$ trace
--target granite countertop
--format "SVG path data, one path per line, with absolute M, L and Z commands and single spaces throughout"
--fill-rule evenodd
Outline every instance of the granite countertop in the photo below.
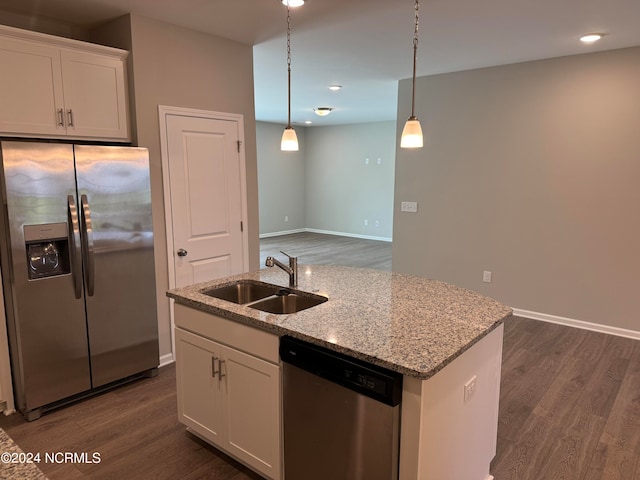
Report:
M 347 354 L 416 378 L 428 379 L 504 321 L 513 312 L 510 308 L 492 299 L 466 289 L 442 282 L 392 272 L 341 266 L 300 264 L 297 290 L 327 296 L 329 301 L 297 313 L 281 315 L 272 314 L 204 295 L 202 291 L 244 279 L 266 282 L 288 288 L 288 275 L 279 268 L 271 268 L 193 285 L 168 291 L 167 295 L 178 303 L 281 335 L 288 335 Z

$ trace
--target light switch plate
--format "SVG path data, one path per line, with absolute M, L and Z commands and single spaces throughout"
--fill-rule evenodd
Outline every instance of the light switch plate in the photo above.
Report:
M 401 202 L 401 211 L 404 212 L 416 213 L 417 211 L 417 202 L 414 202 L 405 201 Z

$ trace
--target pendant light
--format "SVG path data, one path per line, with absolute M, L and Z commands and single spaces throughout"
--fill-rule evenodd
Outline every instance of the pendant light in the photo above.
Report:
M 287 1 L 287 61 L 288 83 L 288 122 L 281 139 L 281 151 L 298 151 L 299 149 L 297 137 L 295 130 L 291 127 L 291 60 L 290 35 L 291 31 L 290 10 L 290 6 Z
M 423 136 L 421 126 L 419 121 L 415 114 L 415 94 L 416 70 L 418 39 L 419 3 L 419 0 L 415 0 L 415 23 L 413 43 L 413 66 L 412 89 L 411 115 L 405 124 L 401 138 L 401 148 L 419 148 L 423 147 Z

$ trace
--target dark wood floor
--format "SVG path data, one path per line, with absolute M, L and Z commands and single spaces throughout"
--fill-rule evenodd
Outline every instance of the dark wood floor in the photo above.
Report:
M 379 269 L 391 271 L 391 242 L 353 238 L 348 237 L 306 232 L 286 235 L 264 238 L 260 240 L 260 265 L 264 267 L 266 256 L 273 256 L 281 259 L 285 257 L 279 251 L 283 251 L 292 256 L 298 256 L 298 262 L 302 264 L 330 264 Z
M 51 464 L 40 462 L 39 467 L 51 480 L 94 479 L 183 479 L 256 480 L 260 477 L 187 432 L 177 420 L 177 407 L 174 366 L 161 368 L 158 377 L 137 381 L 101 395 L 44 415 L 38 420 L 28 423 L 19 414 L 0 418 L 0 425 L 24 452 L 41 452 L 42 456 L 47 452 L 100 453 L 100 464 Z M 3 478 L 0 465 L 0 478 Z
M 505 333 L 498 436 L 498 452 L 493 464 L 492 473 L 497 480 L 517 479 L 614 480 L 638 480 L 640 476 L 640 342 L 634 340 L 525 319 L 515 318 L 506 325 Z
M 505 326 L 497 453 L 491 471 L 497 480 L 640 480 L 640 342 L 522 318 L 514 317 Z M 0 425 L 25 452 L 99 452 L 101 464 L 41 464 L 41 468 L 51 480 L 84 478 L 101 479 L 176 479 L 255 480 L 259 477 L 190 434 L 177 422 L 174 366 L 162 368 L 157 378 L 144 379 L 99 396 L 45 415 L 35 422 L 27 423 L 18 415 L 7 417 L 0 415 Z M 341 244 L 318 249 L 318 258 L 350 260 L 349 248 L 361 251 L 367 247 Z M 268 245 L 268 254 L 278 253 L 279 248 L 312 260 L 315 252 L 302 250 L 302 243 L 286 245 L 277 241 L 278 246 Z

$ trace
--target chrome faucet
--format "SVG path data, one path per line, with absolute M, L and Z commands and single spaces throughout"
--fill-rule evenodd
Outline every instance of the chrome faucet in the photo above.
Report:
M 289 262 L 288 266 L 284 264 L 275 258 L 270 256 L 266 257 L 265 266 L 270 267 L 276 265 L 286 272 L 289 276 L 289 287 L 296 287 L 298 282 L 298 278 L 297 257 L 293 257 L 282 251 L 280 252 L 288 257 Z

